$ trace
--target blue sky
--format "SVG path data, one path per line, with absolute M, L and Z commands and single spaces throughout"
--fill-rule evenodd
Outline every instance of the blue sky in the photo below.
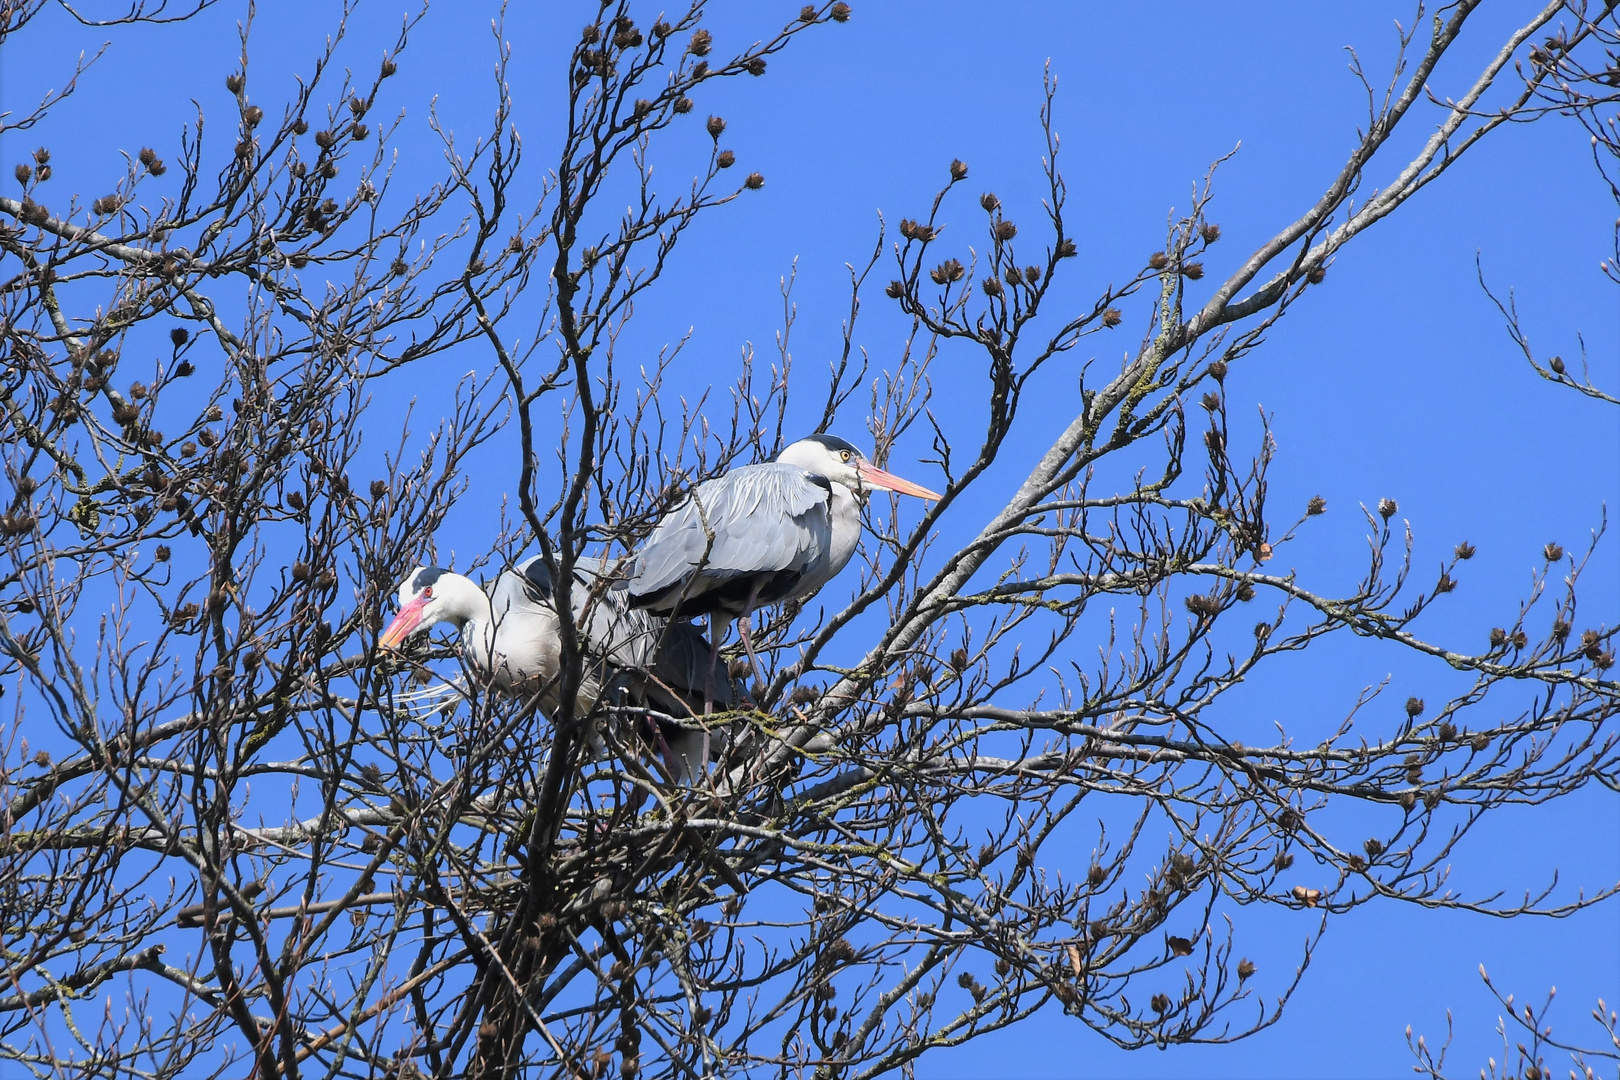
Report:
M 712 215 L 686 239 L 659 290 L 640 305 L 626 347 L 653 349 L 692 333 L 680 376 L 685 387 L 727 383 L 746 342 L 768 351 L 781 319 L 780 280 L 797 265 L 795 350 L 809 410 L 817 372 L 836 347 L 848 299 L 846 264 L 867 258 L 879 223 L 923 212 L 954 157 L 969 162 L 972 191 L 995 190 L 1014 219 L 1036 219 L 1041 195 L 1039 106 L 1044 65 L 1059 79 L 1057 123 L 1078 251 L 1066 295 L 1077 305 L 1141 267 L 1214 159 L 1242 147 L 1217 174 L 1212 218 L 1224 229 L 1195 300 L 1316 197 L 1353 146 L 1366 98 L 1346 66 L 1353 46 L 1376 85 L 1388 75 L 1404 4 L 1367 0 L 1356 4 L 858 3 L 848 25 L 824 28 L 772 62 L 765 77 L 716 88 L 660 147 L 659 172 L 679 187 L 708 143 L 701 116 L 723 114 L 741 171 L 761 170 L 765 188 Z M 1392 496 L 1417 535 L 1417 566 L 1432 567 L 1463 538 L 1479 546 L 1454 601 L 1428 623 L 1430 634 L 1470 646 L 1513 612 L 1549 539 L 1578 548 L 1620 494 L 1620 411 L 1548 385 L 1527 369 L 1477 280 L 1476 262 L 1498 293 L 1514 290 L 1525 326 L 1541 352 L 1575 356 L 1583 334 L 1599 386 L 1620 387 L 1620 305 L 1596 267 L 1608 251 L 1616 208 L 1589 163 L 1584 132 L 1555 118 L 1493 134 L 1448 174 L 1345 250 L 1313 292 L 1227 380 L 1235 433 L 1265 409 L 1278 441 L 1272 500 L 1290 508 L 1319 493 L 1332 508 L 1288 554 L 1305 579 L 1326 591 L 1349 584 L 1365 548 L 1359 506 Z M 1281 1024 L 1236 1046 L 1123 1053 L 1056 1014 L 923 1061 L 919 1076 L 1384 1076 L 1407 1072 L 1404 1026 L 1438 1037 L 1453 1011 L 1458 1074 L 1472 1075 L 1499 1048 L 1495 1004 L 1478 983 L 1478 964 L 1523 999 L 1558 985 L 1560 1034 L 1594 1031 L 1585 1015 L 1598 995 L 1620 999 L 1620 908 L 1611 905 L 1565 920 L 1495 920 L 1384 903 L 1336 921 Z M 17 109 L 66 77 L 74 53 L 110 38 L 113 47 L 41 131 L 0 145 L 5 174 L 38 141 L 50 144 L 61 185 L 95 196 L 142 144 L 173 155 L 192 100 L 223 117 L 239 7 L 225 4 L 188 28 L 107 32 L 75 28 L 50 10 L 51 28 L 0 56 L 0 108 Z M 1620 810 L 1612 791 L 1500 817 L 1464 843 L 1455 862 L 1460 887 L 1536 888 L 1556 869 L 1567 888 L 1599 889 L 1620 879 Z M 438 152 L 425 124 L 431 100 L 452 129 L 475 131 L 489 115 L 494 44 L 482 5 L 447 4 L 423 22 L 380 111 L 403 109 L 401 178 L 428 173 Z M 1231 722 L 1261 731 L 1285 711 L 1304 727 L 1336 721 L 1361 688 L 1392 675 L 1395 701 L 1423 691 L 1435 672 L 1360 643 L 1280 668 Z M 514 12 L 508 23 L 517 124 L 534 170 L 549 162 L 560 122 L 564 58 L 589 8 L 557 3 Z M 323 41 L 333 4 L 267 3 L 254 28 L 255 92 L 278 101 Z M 1431 84 L 1439 96 L 1456 95 L 1532 4 L 1489 1 Z M 733 49 L 783 21 L 797 6 L 729 3 L 711 13 L 719 50 Z M 934 369 L 942 421 L 973 431 L 970 358 L 946 350 Z M 346 61 L 368 72 L 404 10 L 391 0 L 362 3 Z M 1300 913 L 1242 911 L 1247 940 L 1282 963 L 1310 928 Z M 896 353 L 906 326 L 873 290 L 856 335 L 878 369 Z M 1611 626 L 1620 612 L 1620 580 L 1611 539 L 1585 583 L 1585 612 Z M 1072 381 L 1056 380 L 1008 467 L 1072 414 Z M 1146 308 L 1134 300 L 1117 335 L 1089 339 L 1086 354 L 1105 372 L 1140 339 Z M 1437 113 L 1422 110 L 1368 173 L 1374 186 L 1393 174 Z M 479 513 L 470 508 L 445 546 L 477 550 Z M 487 499 L 516 479 L 492 461 L 473 492 Z M 928 484 L 918 453 L 894 466 Z M 840 433 L 864 442 L 857 409 Z M 961 506 L 964 529 L 991 507 Z

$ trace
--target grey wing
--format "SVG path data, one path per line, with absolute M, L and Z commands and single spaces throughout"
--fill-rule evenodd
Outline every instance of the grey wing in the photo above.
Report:
M 530 559 L 516 568 L 502 571 L 491 591 L 493 649 L 496 654 L 493 665 L 498 682 L 512 687 L 552 680 L 557 676 L 560 645 L 556 615 L 550 598 L 549 579 L 542 560 Z
M 657 632 L 663 621 L 631 607 L 622 583 L 611 581 L 612 567 L 593 557 L 581 556 L 576 561 L 569 598 L 582 647 L 591 659 L 623 667 L 646 667 L 653 663 Z M 551 575 L 542 555 L 535 555 L 501 576 L 493 598 L 497 614 L 508 608 L 523 611 L 541 609 L 549 618 L 556 607 Z
M 661 621 L 631 606 L 628 594 L 622 582 L 610 580 L 615 567 L 597 558 L 581 557 L 576 562 L 570 599 L 577 623 L 590 651 L 619 667 L 647 668 L 653 661 Z
M 570 600 L 588 661 L 633 674 L 632 684 L 639 698 L 670 715 L 683 715 L 709 691 L 716 706 L 726 710 L 734 705 L 737 696 L 723 660 L 716 660 L 710 681 L 711 648 L 707 639 L 695 626 L 682 622 L 673 623 L 631 605 L 630 595 L 623 582 L 610 580 L 617 566 L 592 557 L 580 557 L 576 562 Z M 552 579 L 541 556 L 535 556 L 503 575 L 496 587 L 496 611 L 517 610 L 526 622 L 538 615 L 555 638 Z M 560 640 L 551 641 L 549 655 L 560 655 Z
M 638 597 L 653 594 L 677 584 L 700 570 L 708 577 L 721 578 L 753 573 L 801 569 L 826 553 L 830 535 L 830 482 L 794 465 L 765 463 L 741 468 L 699 485 L 688 499 L 657 526 L 636 558 L 629 591 Z
M 594 558 L 581 558 L 575 566 L 576 586 L 573 597 L 577 620 L 593 651 L 617 667 L 641 674 L 636 681 L 640 697 L 661 711 L 678 716 L 690 710 L 692 700 L 701 703 L 704 693 L 711 693 L 715 706 L 729 710 L 737 698 L 724 661 L 713 657 L 708 639 L 694 626 L 684 621 L 672 622 L 631 605 L 630 591 L 621 580 L 602 588 L 600 576 L 616 569 Z

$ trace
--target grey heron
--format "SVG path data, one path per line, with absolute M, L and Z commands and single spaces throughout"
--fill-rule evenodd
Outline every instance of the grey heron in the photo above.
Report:
M 456 628 L 467 665 L 505 696 L 539 695 L 540 707 L 550 713 L 558 708 L 562 647 L 551 574 L 542 556 L 534 556 L 500 574 L 488 594 L 468 577 L 432 565 L 416 567 L 398 587 L 399 610 L 378 641 L 390 649 L 441 622 Z M 693 716 L 695 701 L 723 700 L 727 708 L 735 701 L 731 679 L 714 674 L 715 653 L 694 626 L 667 621 L 629 606 L 624 590 L 602 587 L 612 570 L 597 559 L 582 556 L 576 563 L 570 596 L 584 660 L 575 713 L 585 719 L 603 697 L 621 690 L 630 702 L 672 716 Z M 677 781 L 689 784 L 706 771 L 709 732 L 661 722 L 652 731 Z M 588 740 L 597 757 L 606 754 L 600 735 L 592 729 Z
M 748 623 L 757 606 L 807 598 L 844 569 L 854 552 L 860 533 L 859 508 L 865 493 L 876 488 L 936 501 L 941 495 L 876 467 L 853 444 L 832 435 L 815 434 L 786 446 L 772 461 L 740 467 L 698 485 L 687 499 L 659 522 L 632 561 L 628 589 L 631 605 L 666 617 L 710 615 L 711 649 L 718 651 L 721 628 L 714 620 L 740 620 L 740 634 L 757 676 L 758 670 Z

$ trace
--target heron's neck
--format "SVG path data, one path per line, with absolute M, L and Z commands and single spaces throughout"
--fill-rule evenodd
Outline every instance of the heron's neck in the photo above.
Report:
M 848 562 L 856 549 L 860 532 L 860 497 L 848 486 L 835 481 L 831 484 L 832 496 L 830 509 L 831 545 L 829 568 L 829 578 L 836 575 Z
M 474 665 L 485 670 L 489 670 L 493 646 L 494 623 L 492 603 L 488 595 L 469 579 L 463 578 L 453 585 L 449 596 L 444 597 L 446 614 L 445 621 L 450 622 L 458 631 L 463 652 Z

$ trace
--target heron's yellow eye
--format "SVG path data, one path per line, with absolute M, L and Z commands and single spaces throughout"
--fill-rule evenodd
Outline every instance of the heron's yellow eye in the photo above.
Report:
M 841 451 L 841 456 L 844 461 L 847 461 L 851 459 L 851 452 L 847 450 Z

